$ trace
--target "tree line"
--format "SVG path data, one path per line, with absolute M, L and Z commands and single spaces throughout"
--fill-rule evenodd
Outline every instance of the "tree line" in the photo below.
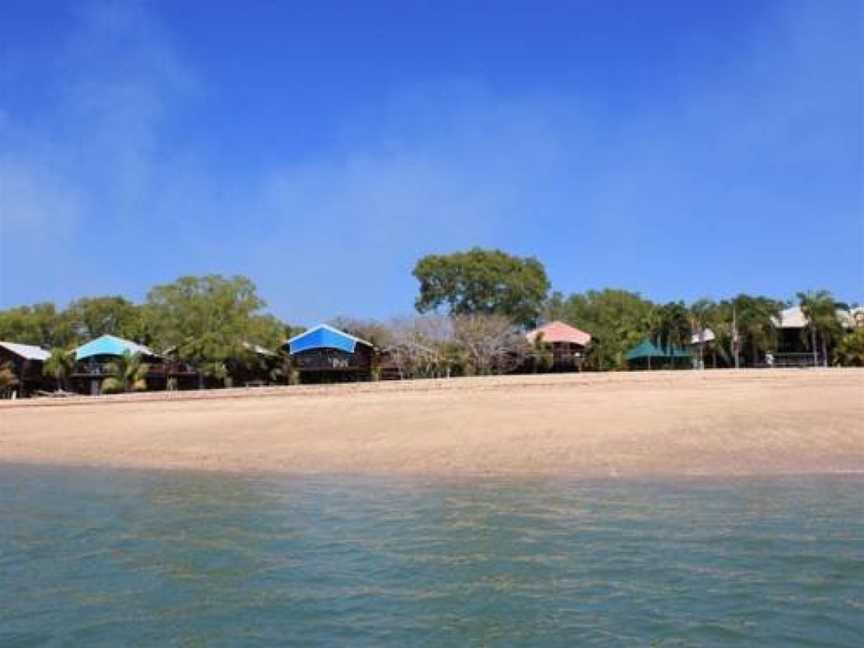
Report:
M 424 256 L 414 266 L 413 275 L 418 280 L 417 315 L 385 322 L 342 317 L 330 322 L 387 350 L 390 361 L 403 377 L 506 372 L 530 356 L 536 369 L 549 362 L 542 344 L 527 346 L 523 332 L 542 322 L 560 320 L 592 334 L 592 342 L 585 359 L 585 368 L 602 371 L 624 368 L 626 352 L 647 337 L 665 348 L 683 347 L 709 330 L 715 335 L 710 348 L 698 343 L 697 353 L 713 353 L 715 365 L 755 364 L 758 358 L 778 348 L 776 321 L 789 303 L 767 296 L 742 294 L 718 301 L 703 299 L 687 304 L 683 301 L 655 303 L 636 292 L 619 289 L 592 290 L 568 295 L 553 290 L 542 262 L 534 258 L 513 256 L 502 251 L 475 248 L 459 253 Z M 236 367 L 254 361 L 249 344 L 276 350 L 286 339 L 303 330 L 268 314 L 253 282 L 243 276 L 184 276 L 171 283 L 154 286 L 139 305 L 121 296 L 86 297 L 74 300 L 63 310 L 48 302 L 0 310 L 0 339 L 66 351 L 105 333 L 129 339 L 192 364 L 204 374 L 217 378 L 229 378 Z M 837 308 L 848 308 L 826 290 L 797 294 L 806 322 L 801 342 L 814 353 L 837 364 L 864 365 L 864 327 L 847 332 L 837 315 Z

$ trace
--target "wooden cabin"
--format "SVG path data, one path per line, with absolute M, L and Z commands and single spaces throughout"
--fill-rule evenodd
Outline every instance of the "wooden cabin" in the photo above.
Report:
M 251 387 L 270 385 L 278 381 L 275 377 L 276 371 L 282 363 L 282 357 L 276 352 L 256 344 L 243 341 L 241 344 L 248 354 L 248 358 L 241 361 L 229 361 L 229 371 L 233 379 L 233 385 Z
M 375 349 L 373 344 L 325 324 L 321 324 L 290 339 L 281 348 L 288 354 L 292 370 L 298 372 L 301 383 L 319 383 L 367 381 L 372 379 L 375 362 Z
M 832 341 L 824 350 L 820 338 L 815 351 L 811 348 L 810 338 L 806 330 L 808 322 L 800 306 L 793 306 L 782 311 L 779 318 L 774 320 L 777 336 L 777 348 L 773 356 L 773 367 L 794 366 L 828 366 L 831 362 L 836 341 Z M 837 321 L 844 331 L 849 332 L 860 326 L 864 326 L 864 307 L 857 307 L 850 310 L 836 309 L 836 315 Z
M 544 368 L 553 371 L 577 371 L 581 370 L 586 351 L 591 341 L 591 334 L 560 321 L 554 321 L 527 333 L 526 338 L 531 345 L 541 344 L 545 349 L 551 352 L 551 365 Z M 532 357 L 531 362 L 538 364 L 538 358 Z
M 79 393 L 97 395 L 101 393 L 102 381 L 111 375 L 110 364 L 126 353 L 141 355 L 143 361 L 150 365 L 146 378 L 148 390 L 152 389 L 157 390 L 166 388 L 167 374 L 162 357 L 147 347 L 132 341 L 106 334 L 74 349 L 75 363 L 70 379 L 71 387 Z
M 37 346 L 4 341 L 0 341 L 0 364 L 9 364 L 18 382 L 11 390 L 19 396 L 28 396 L 39 390 L 47 390 L 53 386 L 53 382 L 43 374 L 43 364 L 50 356 L 49 352 Z

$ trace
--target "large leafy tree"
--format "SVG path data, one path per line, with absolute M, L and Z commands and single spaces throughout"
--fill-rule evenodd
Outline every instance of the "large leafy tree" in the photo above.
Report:
M 67 318 L 57 310 L 53 303 L 39 303 L 31 306 L 22 306 L 0 311 L 0 340 L 4 340 L 33 345 L 49 348 L 53 346 L 64 346 L 74 341 L 75 337 L 74 329 L 70 326 Z
M 803 340 L 810 348 L 813 354 L 814 366 L 818 364 L 819 345 L 821 342 L 821 349 L 823 364 L 827 367 L 828 359 L 828 347 L 843 335 L 843 327 L 838 315 L 838 310 L 847 308 L 845 304 L 836 301 L 831 293 L 826 290 L 799 292 L 797 295 L 802 313 L 806 320 L 806 326 L 802 332 Z
M 522 326 L 531 326 L 535 324 L 550 288 L 550 284 L 543 263 L 532 257 L 524 258 L 511 255 L 499 250 L 488 250 L 474 248 L 468 251 L 444 255 L 428 255 L 419 260 L 414 268 L 413 275 L 420 283 L 420 293 L 415 303 L 418 312 L 423 313 L 433 311 L 445 305 L 451 315 L 501 315 Z
M 566 298 L 559 293 L 554 293 L 546 304 L 543 317 L 546 321 L 560 320 L 592 334 L 592 341 L 585 366 L 597 370 L 617 369 L 625 366 L 625 353 L 651 333 L 653 304 L 636 293 L 617 289 L 605 289 L 600 291 L 593 290 L 580 294 L 573 294 Z
M 64 313 L 64 317 L 73 328 L 78 339 L 84 341 L 108 334 L 143 342 L 149 341 L 141 308 L 121 296 L 103 296 L 105 297 L 81 298 L 72 302 Z
M 259 344 L 263 346 L 275 346 L 284 331 L 284 327 L 273 318 L 269 318 L 259 313 L 266 303 L 257 295 L 256 286 L 247 278 L 240 276 L 228 278 L 218 275 L 209 275 L 201 277 L 185 276 L 170 284 L 156 286 L 147 294 L 146 315 L 156 345 L 161 349 L 173 349 L 179 359 L 196 365 L 206 374 L 218 379 L 228 378 L 230 367 L 254 361 L 246 344 Z

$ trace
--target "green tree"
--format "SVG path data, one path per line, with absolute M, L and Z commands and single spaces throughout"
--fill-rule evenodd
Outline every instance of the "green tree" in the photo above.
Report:
M 682 302 L 671 302 L 655 308 L 651 333 L 656 343 L 661 349 L 671 352 L 677 349 L 685 349 L 689 343 L 692 335 L 691 314 Z
M 846 305 L 836 301 L 831 293 L 825 289 L 817 291 L 799 292 L 797 295 L 802 313 L 806 321 L 806 326 L 802 332 L 803 340 L 812 351 L 814 366 L 818 365 L 818 343 L 821 342 L 821 349 L 824 367 L 828 362 L 828 346 L 843 335 L 843 327 L 837 313 L 838 309 L 846 309 Z
M 285 328 L 276 320 L 259 313 L 266 303 L 257 295 L 256 286 L 247 278 L 240 276 L 226 278 L 219 275 L 208 275 L 201 277 L 187 276 L 169 284 L 154 287 L 148 294 L 146 304 L 146 317 L 156 345 L 162 350 L 173 349 L 178 359 L 197 366 L 205 375 L 225 382 L 230 376 L 230 367 L 254 361 L 246 344 L 258 344 L 271 348 L 280 342 Z
M 753 365 L 758 364 L 759 356 L 776 349 L 777 335 L 776 324 L 783 308 L 783 302 L 763 296 L 755 296 L 741 294 L 725 304 L 723 310 L 727 321 L 728 338 L 734 359 L 741 355 L 750 356 Z
M 56 382 L 59 389 L 66 390 L 68 378 L 72 374 L 74 367 L 74 354 L 62 348 L 56 348 L 52 350 L 50 357 L 43 363 L 43 373 L 53 378 Z
M 147 389 L 146 377 L 150 366 L 142 360 L 141 354 L 127 351 L 123 355 L 116 358 L 106 366 L 107 370 L 111 375 L 103 380 L 101 388 L 102 393 L 108 394 L 113 393 L 120 393 L 130 391 L 143 391 Z
M 40 303 L 30 306 L 22 306 L 0 311 L 0 340 L 4 340 L 50 348 L 54 346 L 66 346 L 75 340 L 74 331 L 63 316 L 52 303 Z
M 834 352 L 834 363 L 844 366 L 864 367 L 864 327 L 859 327 L 848 333 L 840 340 Z
M 592 290 L 582 294 L 573 294 L 566 298 L 559 293 L 553 293 L 544 309 L 543 319 L 547 321 L 559 320 L 590 333 L 592 339 L 586 359 L 586 368 L 601 370 L 617 369 L 625 366 L 625 356 L 628 351 L 651 333 L 653 304 L 636 293 L 618 289 L 606 289 L 599 291 Z
M 414 277 L 420 282 L 419 295 L 415 303 L 418 312 L 423 313 L 433 311 L 446 304 L 451 315 L 503 315 L 520 326 L 534 326 L 539 315 L 550 287 L 544 266 L 534 257 L 523 258 L 510 255 L 502 251 L 474 248 L 468 251 L 444 255 L 429 255 L 419 260 L 413 271 Z
M 90 340 L 107 334 L 138 341 L 144 343 L 148 342 L 141 308 L 121 296 L 103 296 L 105 297 L 81 298 L 73 301 L 64 313 L 64 317 L 73 328 L 79 341 Z

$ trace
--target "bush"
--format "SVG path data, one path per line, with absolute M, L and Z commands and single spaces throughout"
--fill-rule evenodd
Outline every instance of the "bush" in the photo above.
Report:
M 842 366 L 847 366 L 864 367 L 864 327 L 860 327 L 846 335 L 840 340 L 834 353 L 834 358 L 835 364 Z
M 101 394 L 112 394 L 123 393 L 125 390 L 121 381 L 114 377 L 108 377 L 103 380 L 101 387 Z

